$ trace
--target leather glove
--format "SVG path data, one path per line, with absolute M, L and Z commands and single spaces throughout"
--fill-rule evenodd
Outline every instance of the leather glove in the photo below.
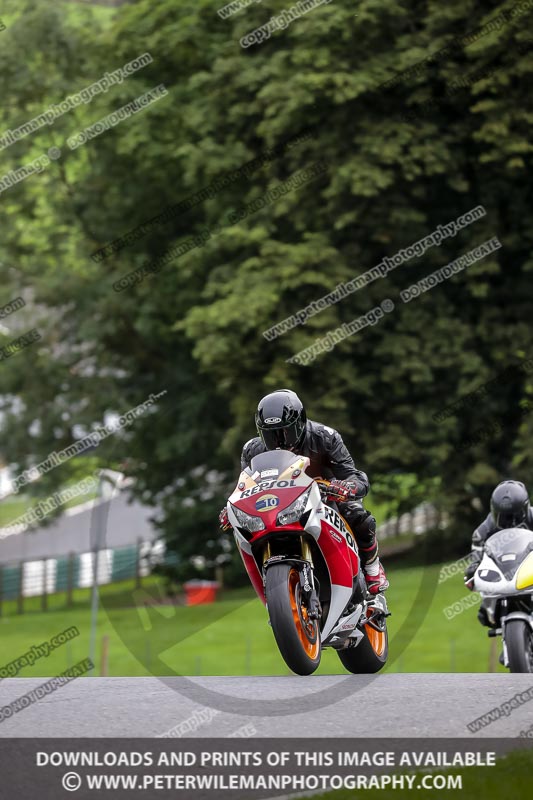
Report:
M 227 508 L 225 505 L 219 514 L 219 519 L 220 527 L 224 532 L 232 528 L 231 523 L 230 525 L 227 512 Z
M 327 486 L 327 494 L 329 499 L 336 500 L 340 502 L 356 499 L 360 493 L 360 488 L 355 481 L 346 480 L 332 479 L 328 488 Z

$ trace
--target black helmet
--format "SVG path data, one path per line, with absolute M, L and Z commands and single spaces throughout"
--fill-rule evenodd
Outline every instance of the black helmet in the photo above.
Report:
M 491 499 L 491 511 L 494 522 L 501 529 L 516 527 L 523 523 L 527 520 L 529 508 L 529 498 L 525 485 L 521 482 L 511 480 L 507 480 L 500 483 L 493 492 Z
M 278 449 L 293 450 L 302 443 L 305 435 L 307 416 L 302 403 L 299 398 L 292 390 L 285 389 L 275 391 L 263 397 L 259 403 L 255 418 L 257 430 L 260 437 L 268 450 Z

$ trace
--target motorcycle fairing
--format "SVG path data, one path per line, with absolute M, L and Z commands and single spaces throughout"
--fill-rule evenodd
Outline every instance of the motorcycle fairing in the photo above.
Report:
M 271 451 L 252 458 L 251 467 L 242 471 L 236 487 L 227 504 L 228 515 L 244 565 L 256 592 L 264 604 L 266 603 L 262 574 L 253 554 L 253 545 L 265 536 L 265 531 L 294 531 L 294 535 L 301 535 L 305 532 L 315 540 L 323 555 L 329 573 L 331 592 L 328 614 L 321 632 L 323 642 L 335 631 L 354 630 L 362 609 L 356 609 L 348 616 L 340 619 L 353 593 L 353 581 L 361 567 L 357 547 L 350 528 L 338 511 L 323 503 L 318 485 L 305 472 L 310 463 L 308 457 L 296 456 L 283 452 Z M 308 489 L 310 493 L 305 506 L 305 527 L 290 524 L 281 528 L 276 525 L 277 515 Z M 262 518 L 266 528 L 246 538 L 238 529 L 239 525 L 232 508 L 233 504 L 249 515 Z
M 495 532 L 487 541 L 481 562 L 475 574 L 474 588 L 485 597 L 505 596 L 513 596 L 533 593 L 533 532 L 522 528 L 513 528 Z
M 516 587 L 519 591 L 528 588 L 533 589 L 533 552 L 530 552 L 524 561 L 520 565 L 516 574 Z

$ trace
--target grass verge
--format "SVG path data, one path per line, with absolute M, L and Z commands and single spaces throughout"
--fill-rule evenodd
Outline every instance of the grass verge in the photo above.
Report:
M 421 784 L 423 777 L 429 774 L 425 772 L 405 773 L 416 776 L 412 789 L 404 788 L 397 788 L 349 790 L 340 790 L 312 796 L 312 800 L 354 800 L 360 797 L 366 800 L 403 800 L 414 796 L 418 800 L 429 800 L 429 798 L 455 798 L 459 797 L 463 800 L 498 800 L 502 797 L 508 797 L 514 800 L 528 800 L 531 796 L 530 780 L 533 767 L 533 752 L 529 750 L 516 752 L 497 760 L 496 765 L 492 767 L 473 767 L 439 771 L 438 775 L 462 775 L 462 789 L 425 789 Z
M 108 636 L 108 674 L 116 676 L 167 675 L 287 675 L 289 671 L 278 653 L 265 609 L 250 589 L 225 592 L 215 604 L 191 607 L 177 606 L 165 601 L 162 581 L 154 576 L 144 580 L 141 591 L 135 591 L 132 581 L 101 587 L 97 632 L 96 674 L 100 674 L 103 637 Z M 490 642 L 476 618 L 477 604 L 448 619 L 445 610 L 469 595 L 459 575 L 439 584 L 439 567 L 395 566 L 391 565 L 387 570 L 391 585 L 386 597 L 393 615 L 389 618 L 390 656 L 385 672 L 487 672 L 491 663 Z M 72 625 L 80 629 L 80 636 L 20 673 L 26 676 L 53 675 L 88 655 L 90 627 L 90 590 L 79 589 L 74 592 L 72 608 L 65 608 L 65 594 L 48 597 L 48 611 L 40 612 L 40 598 L 25 598 L 25 614 L 17 615 L 15 602 L 4 603 L 0 625 L 3 648 L 1 666 Z M 344 673 L 343 668 L 335 652 L 326 649 L 317 674 Z M 499 650 L 492 653 L 492 666 L 500 672 L 505 670 L 496 663 Z

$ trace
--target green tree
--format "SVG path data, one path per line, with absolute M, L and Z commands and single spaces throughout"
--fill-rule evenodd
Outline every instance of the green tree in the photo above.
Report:
M 162 528 L 184 559 L 213 541 L 222 554 L 215 513 L 237 471 L 240 445 L 253 434 L 252 411 L 259 395 L 286 384 L 303 394 L 311 416 L 340 428 L 358 463 L 374 479 L 398 470 L 417 477 L 417 495 L 429 491 L 452 518 L 450 535 L 465 543 L 479 515 L 472 500 L 486 501 L 493 484 L 507 473 L 528 480 L 532 423 L 518 407 L 531 393 L 530 378 L 519 369 L 479 404 L 437 425 L 432 415 L 508 366 L 530 357 L 531 194 L 527 178 L 531 160 L 529 94 L 533 67 L 527 33 L 530 11 L 487 31 L 485 27 L 508 3 L 360 0 L 356 7 L 341 0 L 314 9 L 262 43 L 243 50 L 238 40 L 287 6 L 280 0 L 254 5 L 224 21 L 207 0 L 139 0 L 112 18 L 62 14 L 52 3 L 25 3 L 0 37 L 1 130 L 18 126 L 39 112 L 147 51 L 153 63 L 1 153 L 6 172 L 57 146 L 62 155 L 44 170 L 2 193 L 0 211 L 5 233 L 0 249 L 5 275 L 0 292 L 6 303 L 22 290 L 31 293 L 43 340 L 0 365 L 5 458 L 21 468 L 72 442 L 77 424 L 89 428 L 111 411 L 121 413 L 157 391 L 168 390 L 156 413 L 135 422 L 123 443 L 115 439 L 97 450 L 104 463 L 127 463 L 140 498 L 163 508 Z M 487 215 L 440 244 L 270 342 L 263 331 L 481 203 Z M 92 259 L 90 253 L 275 147 L 280 152 L 249 175 L 239 178 L 104 260 Z M 287 360 L 329 331 L 364 314 L 389 298 L 396 308 L 380 322 L 347 339 L 305 368 Z M 400 291 L 492 236 L 500 236 L 503 248 L 406 305 Z M 71 152 L 68 137 L 161 83 L 169 95 Z M 115 292 L 115 281 L 208 228 L 212 233 L 206 244 L 172 260 L 127 291 Z M 249 214 L 241 212 L 271 188 L 317 163 L 328 165 L 314 180 Z M 190 511 L 193 469 L 222 471 L 220 485 Z M 474 429 L 496 418 L 502 422 L 501 432 L 469 449 L 456 448 Z M 453 42 L 457 45 L 412 75 L 400 74 Z M 55 469 L 47 478 L 47 489 L 65 476 Z M 306 131 L 311 133 L 289 148 L 284 144 Z

